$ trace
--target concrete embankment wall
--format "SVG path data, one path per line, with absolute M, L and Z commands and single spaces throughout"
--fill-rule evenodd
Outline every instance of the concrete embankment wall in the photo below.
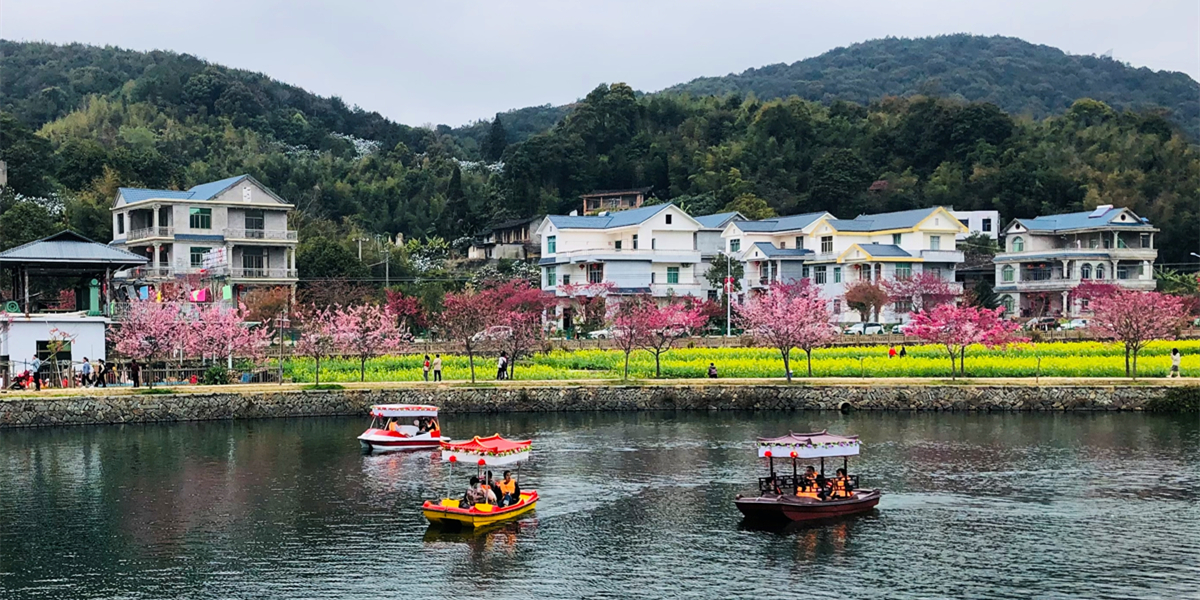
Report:
M 1143 410 L 1167 397 L 1172 387 L 1151 385 L 1121 386 L 936 385 L 760 385 L 756 384 L 538 386 L 405 388 L 376 390 L 354 389 L 324 391 L 293 390 L 109 396 L 49 397 L 0 401 L 0 428 L 68 425 L 347 415 L 365 415 L 373 403 L 416 403 L 437 405 L 445 412 L 632 411 L 637 410 L 851 410 L 940 411 L 1090 411 Z

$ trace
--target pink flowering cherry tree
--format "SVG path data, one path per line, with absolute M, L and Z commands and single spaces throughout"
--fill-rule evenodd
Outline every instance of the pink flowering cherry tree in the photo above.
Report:
M 646 293 L 623 297 L 609 308 L 608 317 L 611 324 L 612 339 L 625 356 L 623 379 L 627 380 L 629 372 L 629 359 L 632 352 L 647 343 L 650 324 L 653 319 L 651 315 L 656 309 L 653 298 Z
M 969 305 L 959 306 L 951 304 L 942 304 L 931 310 L 914 314 L 906 333 L 927 342 L 943 345 L 950 355 L 952 377 L 956 377 L 955 366 L 957 357 L 958 374 L 965 375 L 965 354 L 967 347 L 973 344 L 980 344 L 990 348 L 1025 341 L 1018 333 L 1020 324 L 1002 318 L 1003 308 L 989 309 Z
M 360 382 L 365 380 L 365 363 L 371 357 L 389 354 L 403 347 L 407 341 L 407 334 L 398 325 L 398 317 L 390 312 L 387 307 L 368 304 L 354 306 L 340 307 L 333 313 L 333 326 L 335 330 L 336 345 L 340 353 L 357 357 L 360 362 Z
M 555 305 L 556 301 L 554 296 L 532 286 L 525 279 L 514 279 L 498 284 L 480 293 L 490 298 L 496 309 L 494 324 L 488 330 L 487 338 L 494 343 L 496 347 L 509 355 L 508 370 L 508 378 L 512 379 L 518 358 L 527 355 L 544 340 L 546 332 L 543 323 L 545 313 Z
M 460 293 L 446 293 L 443 303 L 443 310 L 439 319 L 442 333 L 446 339 L 460 343 L 468 356 L 472 383 L 476 380 L 474 357 L 487 337 L 486 330 L 496 323 L 497 309 L 491 295 L 481 293 L 471 289 L 467 289 Z
M 1178 332 L 1186 323 L 1188 316 L 1186 300 L 1177 296 L 1155 292 L 1143 292 L 1128 290 L 1120 290 L 1092 301 L 1093 317 L 1090 327 L 1098 337 L 1120 340 L 1124 344 L 1126 375 L 1136 378 L 1138 354 L 1148 342 L 1159 339 L 1174 339 Z
M 296 342 L 296 352 L 304 356 L 309 356 L 315 359 L 315 385 L 321 385 L 319 380 L 321 359 L 335 354 L 339 349 L 339 332 L 337 315 L 339 309 L 336 305 L 321 309 L 310 307 L 301 320 L 299 337 Z
M 247 312 L 244 306 L 237 309 L 219 304 L 202 305 L 196 313 L 193 321 L 183 328 L 186 354 L 203 357 L 226 357 L 227 368 L 232 370 L 232 360 L 235 355 L 256 356 L 269 344 L 270 332 L 266 327 L 251 327 L 247 322 Z
M 737 315 L 746 331 L 759 343 L 772 346 L 781 352 L 787 379 L 791 382 L 790 353 L 795 348 L 804 349 L 808 358 L 808 374 L 812 377 L 811 356 L 812 350 L 828 344 L 836 338 L 837 333 L 830 321 L 831 317 L 826 301 L 821 297 L 819 288 L 808 283 L 786 284 L 777 282 L 772 284 L 768 292 L 736 307 Z
M 940 305 L 953 302 L 959 294 L 955 286 L 938 275 L 930 272 L 920 272 L 909 277 L 885 280 L 882 285 L 888 296 L 888 300 L 892 302 L 900 302 L 907 301 L 911 303 L 913 313 L 932 309 Z
M 671 298 L 664 306 L 656 306 L 652 300 L 647 309 L 636 314 L 645 321 L 638 328 L 645 333 L 635 339 L 639 347 L 655 356 L 655 378 L 661 377 L 661 356 L 673 348 L 676 342 L 691 335 L 704 327 L 708 319 L 701 304 Z
M 117 352 L 132 358 L 140 358 L 146 361 L 148 368 L 153 361 L 163 361 L 169 358 L 175 350 L 185 348 L 189 338 L 179 307 L 174 303 L 149 300 L 138 300 L 130 303 L 127 311 L 119 327 L 109 329 L 108 337 Z M 145 378 L 148 386 L 152 387 L 155 378 L 148 372 Z

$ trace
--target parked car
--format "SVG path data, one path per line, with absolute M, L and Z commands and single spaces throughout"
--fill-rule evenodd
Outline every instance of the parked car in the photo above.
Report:
M 1089 324 L 1089 320 L 1084 318 L 1075 318 L 1061 325 L 1059 329 L 1066 330 L 1071 330 L 1086 329 Z
M 843 333 L 846 335 L 867 335 L 884 334 L 884 329 L 881 323 L 868 322 L 866 323 L 857 323 L 847 327 Z
M 588 333 L 588 337 L 591 339 L 608 339 L 613 337 L 613 330 L 605 328 L 593 331 Z
M 1051 331 L 1059 328 L 1058 319 L 1053 317 L 1038 317 L 1032 319 L 1025 324 L 1025 329 L 1030 330 Z

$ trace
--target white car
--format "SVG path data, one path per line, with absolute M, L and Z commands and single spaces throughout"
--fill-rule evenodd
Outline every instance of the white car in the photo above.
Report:
M 591 339 L 608 339 L 613 337 L 614 335 L 612 330 L 606 328 L 593 331 L 588 333 L 588 337 Z
M 868 322 L 866 323 L 857 323 L 847 328 L 844 332 L 845 335 L 872 335 L 885 333 L 882 325 L 878 323 Z
M 1086 329 L 1089 325 L 1089 319 L 1077 318 L 1071 320 L 1066 323 L 1061 325 L 1059 329 L 1066 330 Z

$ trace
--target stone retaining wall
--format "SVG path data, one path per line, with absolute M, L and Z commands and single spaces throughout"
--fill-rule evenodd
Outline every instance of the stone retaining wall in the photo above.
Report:
M 986 385 L 719 385 L 595 385 L 567 387 L 542 384 L 535 387 L 461 387 L 317 391 L 287 390 L 250 393 L 194 393 L 171 395 L 81 396 L 0 401 L 0 428 L 109 423 L 130 423 L 307 416 L 366 415 L 369 405 L 383 403 L 417 403 L 438 405 L 445 412 L 696 410 L 840 410 L 995 411 L 1087 411 L 1142 410 L 1148 402 L 1164 397 L 1169 386 L 1055 386 L 1051 387 Z

